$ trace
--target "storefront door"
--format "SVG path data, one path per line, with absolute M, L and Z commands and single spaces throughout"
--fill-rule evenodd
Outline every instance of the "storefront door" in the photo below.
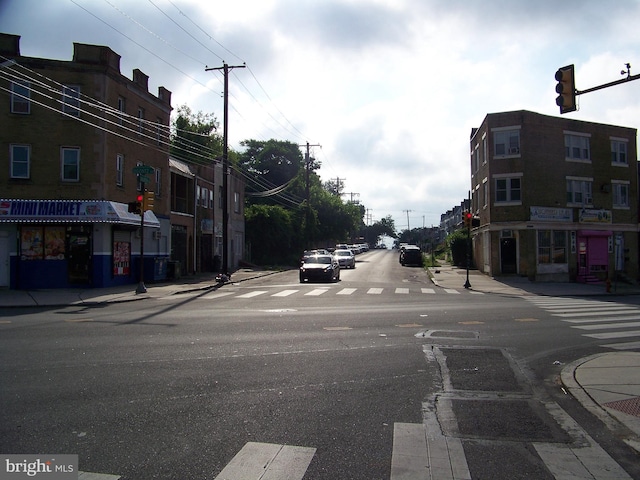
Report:
M 67 254 L 68 268 L 68 280 L 70 284 L 90 284 L 91 280 L 91 237 L 88 227 L 80 228 L 67 231 Z
M 5 287 L 9 285 L 9 238 L 7 232 L 0 232 L 0 287 Z
M 501 269 L 501 274 L 513 274 L 517 273 L 517 263 L 516 240 L 515 238 L 501 238 L 500 241 Z

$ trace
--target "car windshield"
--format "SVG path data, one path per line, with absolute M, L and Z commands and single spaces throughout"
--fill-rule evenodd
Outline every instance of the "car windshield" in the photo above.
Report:
M 306 259 L 305 263 L 328 264 L 331 264 L 331 257 L 329 256 L 314 256 L 307 259 Z
M 352 254 L 348 251 L 339 251 L 335 253 L 339 256 L 349 256 Z

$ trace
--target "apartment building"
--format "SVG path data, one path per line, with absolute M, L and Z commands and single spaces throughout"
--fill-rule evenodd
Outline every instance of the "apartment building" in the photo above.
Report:
M 638 281 L 638 178 L 636 129 L 549 116 L 527 111 L 487 114 L 480 127 L 472 129 L 470 143 L 471 186 L 472 192 L 471 211 L 479 220 L 479 226 L 472 229 L 473 249 L 476 268 L 490 275 L 517 274 L 538 281 L 599 282 L 618 280 L 633 282 Z
M 72 61 L 28 57 L 20 55 L 20 36 L 0 33 L 0 117 L 3 127 L 0 131 L 0 285 L 12 288 L 101 287 L 139 282 L 142 249 L 144 253 L 143 270 L 145 280 L 163 279 L 170 252 L 169 189 L 168 138 L 171 109 L 171 92 L 160 85 L 156 96 L 148 91 L 148 75 L 135 68 L 131 80 L 120 73 L 120 56 L 108 47 L 75 43 Z M 140 215 L 129 211 L 128 205 L 146 190 L 155 193 L 154 207 L 144 212 L 144 222 Z

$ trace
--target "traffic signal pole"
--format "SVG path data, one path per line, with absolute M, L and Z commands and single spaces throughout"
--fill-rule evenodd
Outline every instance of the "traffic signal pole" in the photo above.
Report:
M 139 278 L 139 282 L 136 290 L 136 294 L 147 293 L 146 287 L 144 283 L 144 226 L 145 204 L 144 195 L 140 213 L 141 220 L 140 229 L 140 261 Z M 142 191 L 145 192 L 145 183 L 141 181 L 142 187 Z

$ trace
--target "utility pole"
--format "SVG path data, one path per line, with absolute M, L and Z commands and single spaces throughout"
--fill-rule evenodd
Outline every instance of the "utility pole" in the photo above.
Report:
M 360 193 L 352 192 L 346 192 L 340 195 L 349 195 L 351 199 L 350 202 L 351 203 L 357 203 L 354 199 L 354 197 L 356 197 L 360 195 Z
M 409 213 L 413 210 L 403 210 L 403 212 L 406 212 L 407 216 L 407 230 L 410 231 L 409 218 Z
M 322 147 L 318 144 L 311 145 L 308 141 L 306 143 L 305 164 L 305 182 L 306 180 L 305 192 L 307 208 L 306 208 L 305 231 L 305 243 L 308 244 L 310 237 L 310 225 L 309 225 L 311 216 L 310 193 L 310 166 L 311 162 L 310 151 L 310 147 L 313 146 Z M 305 145 L 298 145 L 304 147 Z M 309 246 L 306 244 L 305 248 Z
M 341 188 L 340 185 L 342 180 L 343 181 L 347 179 L 336 177 L 336 195 L 339 196 L 341 195 L 341 191 L 340 193 Z
M 223 161 L 222 165 L 223 177 L 223 203 L 222 207 L 223 211 L 223 248 L 222 273 L 229 274 L 228 255 L 228 238 L 229 234 L 228 229 L 229 218 L 228 191 L 228 177 L 229 173 L 228 162 L 228 77 L 229 71 L 235 68 L 245 68 L 247 65 L 229 66 L 224 61 L 222 67 L 205 68 L 205 71 L 218 70 L 222 70 L 224 75 L 224 93 L 223 122 Z

